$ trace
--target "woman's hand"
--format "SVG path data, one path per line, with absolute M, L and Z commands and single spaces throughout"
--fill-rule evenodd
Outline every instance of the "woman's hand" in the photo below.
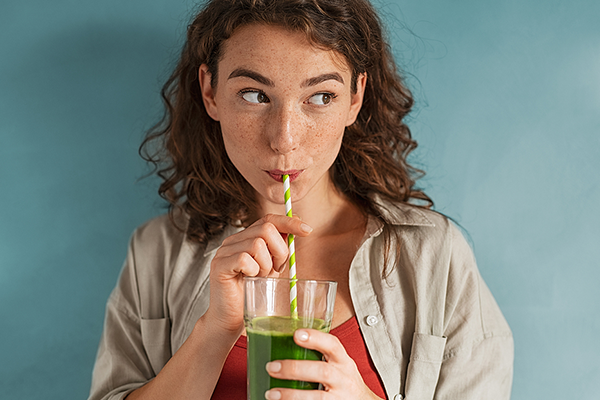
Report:
M 244 230 L 225 239 L 216 254 L 211 264 L 210 279 L 210 304 L 205 316 L 213 323 L 228 331 L 239 332 L 243 329 L 243 276 L 279 277 L 279 273 L 284 269 L 289 252 L 286 240 L 287 234 L 293 234 L 299 236 L 306 236 L 312 231 L 310 227 L 297 218 L 292 218 L 282 215 L 268 214 Z
M 365 384 L 354 362 L 349 356 L 337 337 L 330 334 L 311 329 L 298 329 L 294 335 L 294 340 L 299 346 L 319 351 L 323 354 L 325 361 L 285 360 L 274 361 L 267 364 L 267 371 L 273 378 L 292 380 L 296 380 L 321 383 L 325 391 L 311 391 L 281 388 L 275 388 L 267 391 L 266 398 L 270 400 L 323 399 L 339 400 L 356 399 L 381 400 Z

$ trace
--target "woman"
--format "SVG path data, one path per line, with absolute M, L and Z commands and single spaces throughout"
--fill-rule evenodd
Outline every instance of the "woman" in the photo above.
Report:
M 299 345 L 322 352 L 326 361 L 312 368 L 305 362 L 286 360 L 266 366 L 272 377 L 321 382 L 325 391 L 269 390 L 266 399 L 463 399 L 508 399 L 512 380 L 512 338 L 510 329 L 480 276 L 468 245 L 455 227 L 444 217 L 429 210 L 433 202 L 415 186 L 417 171 L 405 162 L 408 154 L 416 145 L 402 119 L 411 109 L 413 99 L 398 75 L 374 10 L 366 0 L 211 0 L 189 27 L 187 40 L 178 66 L 162 91 L 167 111 L 164 119 L 142 145 L 164 179 L 159 192 L 171 205 L 169 216 L 155 219 L 135 231 L 118 285 L 108 301 L 105 327 L 94 372 L 90 399 L 228 399 L 245 398 L 245 367 L 242 276 L 285 276 L 288 251 L 284 236 L 296 234 L 297 277 L 338 281 L 332 333 L 298 330 L 294 338 Z M 295 218 L 284 217 L 282 174 L 290 174 Z

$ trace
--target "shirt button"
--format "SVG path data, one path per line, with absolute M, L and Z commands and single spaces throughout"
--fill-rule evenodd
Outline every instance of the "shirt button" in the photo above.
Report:
M 374 315 L 371 315 L 367 317 L 366 321 L 367 325 L 372 326 L 376 325 L 379 321 L 378 317 Z
M 397 394 L 395 395 L 393 400 L 403 400 L 404 398 L 401 394 Z

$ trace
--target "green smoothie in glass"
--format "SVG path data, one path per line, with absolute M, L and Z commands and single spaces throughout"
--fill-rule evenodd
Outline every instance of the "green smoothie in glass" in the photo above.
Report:
M 323 320 L 302 321 L 302 318 L 296 319 L 289 317 L 259 317 L 251 320 L 251 327 L 247 328 L 248 350 L 248 386 L 250 390 L 248 400 L 263 400 L 266 391 L 275 387 L 314 390 L 319 388 L 319 383 L 286 380 L 282 380 L 270 377 L 265 368 L 267 363 L 274 360 L 292 359 L 301 360 L 322 360 L 321 353 L 298 346 L 293 339 L 293 334 L 296 329 L 305 328 L 310 328 L 328 332 L 329 328 Z
M 264 400 L 265 392 L 274 387 L 310 390 L 319 389 L 319 383 L 284 380 L 272 378 L 266 371 L 266 364 L 271 361 L 288 359 L 303 360 L 322 360 L 321 353 L 298 346 L 293 339 L 293 334 L 297 329 L 306 328 L 314 329 L 324 332 L 329 332 L 332 321 L 337 283 L 332 281 L 251 277 L 244 277 L 244 321 L 247 337 L 247 400 Z M 292 285 L 296 288 L 294 307 L 291 306 L 294 293 L 291 289 Z

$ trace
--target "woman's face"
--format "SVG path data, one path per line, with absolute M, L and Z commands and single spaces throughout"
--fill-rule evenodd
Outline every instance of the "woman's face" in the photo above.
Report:
M 211 87 L 211 77 L 205 64 L 200 69 L 199 74 L 205 106 L 210 116 L 220 122 L 225 147 L 230 160 L 258 194 L 258 199 L 265 212 L 272 212 L 274 204 L 283 204 L 282 174 L 290 174 L 294 203 L 308 197 L 325 195 L 333 188 L 328 172 L 339 151 L 345 127 L 353 123 L 361 107 L 366 76 L 359 76 L 356 93 L 351 92 L 351 69 L 338 53 L 318 49 L 309 44 L 304 35 L 280 27 L 255 24 L 239 28 L 225 43 L 218 66 L 218 77 L 216 87 Z

